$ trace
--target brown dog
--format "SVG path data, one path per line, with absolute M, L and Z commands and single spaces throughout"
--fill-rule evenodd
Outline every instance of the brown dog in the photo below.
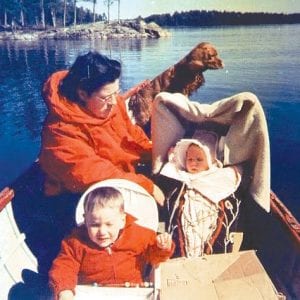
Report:
M 149 82 L 149 84 L 144 87 L 130 97 L 128 107 L 138 125 L 143 126 L 149 121 L 151 114 L 152 102 L 155 96 L 160 92 L 165 91 L 174 93 L 175 92 L 179 92 L 189 96 L 201 86 L 204 84 L 204 79 L 203 72 L 209 69 L 218 69 L 223 68 L 222 60 L 219 58 L 216 50 L 210 43 L 200 43 L 186 56 L 176 64 L 169 68 Z

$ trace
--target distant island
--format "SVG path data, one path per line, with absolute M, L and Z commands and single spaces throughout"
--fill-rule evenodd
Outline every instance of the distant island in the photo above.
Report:
M 163 27 L 164 26 L 174 27 L 175 26 L 192 26 L 196 27 L 203 26 L 215 26 L 238 25 L 252 25 L 275 24 L 295 24 L 300 23 L 300 13 L 289 14 L 277 13 L 257 13 L 225 12 L 214 11 L 194 10 L 184 12 L 176 12 L 173 14 L 159 14 L 151 15 L 143 19 L 147 22 L 154 22 Z
M 26 40 L 49 39 L 102 39 L 125 38 L 157 38 L 171 35 L 164 27 L 190 26 L 191 27 L 249 25 L 288 24 L 296 24 L 300 23 L 300 13 L 289 14 L 277 13 L 244 13 L 238 12 L 193 10 L 184 12 L 176 12 L 172 14 L 156 14 L 143 18 L 140 16 L 135 19 L 129 20 L 121 20 L 119 11 L 117 20 L 110 21 L 110 7 L 107 8 L 107 14 L 96 14 L 94 8 L 92 13 L 90 10 L 72 6 L 65 0 L 57 0 L 53 6 L 36 6 L 38 2 L 27 2 L 21 10 L 14 7 L 14 2 L 10 2 L 10 6 L 0 5 L 0 40 Z

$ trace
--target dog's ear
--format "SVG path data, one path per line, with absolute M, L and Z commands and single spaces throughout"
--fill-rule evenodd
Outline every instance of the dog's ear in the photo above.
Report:
M 205 66 L 202 60 L 191 60 L 188 64 L 188 66 L 189 70 L 193 71 L 197 71 L 205 68 Z
M 207 43 L 201 43 L 190 52 L 186 59 L 188 66 L 191 71 L 197 71 L 206 69 L 207 60 L 208 60 L 210 55 L 209 52 L 211 52 L 211 48 L 209 44 Z

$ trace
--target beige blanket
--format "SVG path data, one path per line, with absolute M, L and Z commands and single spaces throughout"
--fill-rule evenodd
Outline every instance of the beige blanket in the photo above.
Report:
M 247 92 L 241 93 L 225 99 L 209 104 L 201 104 L 197 102 L 190 101 L 187 97 L 181 94 L 174 94 L 163 92 L 156 96 L 153 106 L 151 131 L 153 146 L 153 173 L 157 175 L 166 161 L 169 148 L 185 135 L 186 131 L 183 124 L 178 120 L 181 118 L 194 122 L 199 123 L 206 121 L 211 121 L 229 126 L 229 129 L 224 138 L 224 157 L 223 162 L 224 166 L 229 165 L 234 165 L 248 162 L 248 180 L 247 189 L 256 202 L 267 211 L 270 212 L 270 155 L 268 131 L 264 112 L 258 99 L 254 94 Z M 176 114 L 180 115 L 179 119 Z

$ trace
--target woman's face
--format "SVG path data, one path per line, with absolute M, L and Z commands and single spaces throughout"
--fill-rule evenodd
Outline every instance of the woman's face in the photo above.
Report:
M 113 108 L 116 103 L 116 97 L 119 92 L 119 80 L 117 79 L 116 81 L 107 84 L 103 86 L 94 92 L 93 92 L 89 97 L 85 91 L 79 90 L 78 94 L 81 99 L 85 104 L 85 108 L 91 113 L 95 116 L 101 119 L 106 119 L 110 114 Z

